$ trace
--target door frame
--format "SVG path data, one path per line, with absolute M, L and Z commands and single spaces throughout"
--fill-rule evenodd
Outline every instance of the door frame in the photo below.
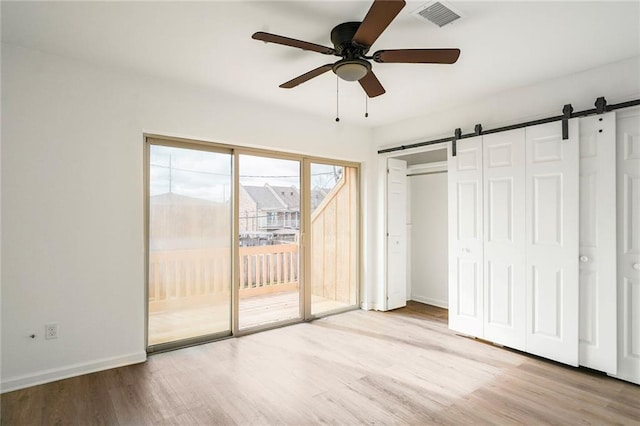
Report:
M 205 152 L 223 153 L 231 156 L 232 164 L 231 169 L 232 177 L 235 175 L 235 163 L 233 150 L 225 146 L 207 144 L 178 139 L 174 139 L 153 135 L 144 134 L 144 166 L 143 181 L 144 203 L 144 306 L 144 330 L 145 348 L 148 354 L 162 352 L 178 348 L 191 346 L 210 341 L 226 338 L 233 334 L 233 309 L 230 305 L 230 325 L 229 330 L 162 343 L 149 345 L 149 263 L 150 251 L 149 247 L 150 225 L 150 154 L 152 146 L 160 146 L 185 149 L 197 150 Z M 231 238 L 231 272 L 232 282 L 235 282 L 236 270 L 233 266 L 234 258 L 234 242 Z M 231 228 L 234 236 L 236 229 L 232 223 Z M 233 219 L 235 210 L 231 205 Z M 232 178 L 232 184 L 235 190 L 235 184 Z M 233 305 L 233 297 L 229 304 Z
M 278 328 L 360 308 L 362 289 L 362 210 L 361 206 L 362 190 L 361 164 L 356 162 L 268 149 L 175 137 L 150 133 L 143 133 L 143 197 L 144 255 L 144 336 L 145 347 L 148 354 L 196 345 L 231 337 L 237 337 L 271 329 Z M 212 334 L 149 346 L 148 336 L 149 258 L 149 219 L 150 149 L 151 145 L 157 145 L 215 152 L 230 153 L 232 157 L 232 232 L 231 275 L 232 279 L 230 331 Z M 299 258 L 299 268 L 300 318 L 282 321 L 239 330 L 239 215 L 239 155 L 250 155 L 296 161 L 300 162 L 300 192 L 301 200 Z M 310 270 L 308 266 L 310 261 L 310 197 L 310 163 L 336 165 L 356 169 L 356 185 L 357 189 L 356 200 L 356 301 L 354 305 L 316 314 L 311 314 Z
M 378 156 L 377 184 L 379 196 L 377 200 L 377 207 L 378 219 L 376 229 L 376 246 L 378 253 L 380 253 L 381 261 L 377 263 L 377 279 L 375 287 L 375 302 L 363 301 L 363 309 L 372 309 L 380 311 L 387 311 L 388 281 L 388 257 L 387 252 L 388 248 L 387 233 L 387 222 L 388 218 L 387 205 L 388 199 L 387 176 L 387 159 L 402 157 L 413 154 L 439 150 L 448 149 L 450 142 L 442 142 L 435 144 L 422 146 L 405 150 L 379 154 Z M 443 162 L 438 162 L 438 164 L 443 164 Z M 407 268 L 409 265 L 407 258 Z
M 356 169 L 355 186 L 357 188 L 355 212 L 355 230 L 357 234 L 355 240 L 356 244 L 355 251 L 356 262 L 355 273 L 355 303 L 351 306 L 334 309 L 317 314 L 312 314 L 312 294 L 310 290 L 311 276 L 311 267 L 304 268 L 304 281 L 310 285 L 305 285 L 306 293 L 304 300 L 304 320 L 308 321 L 335 314 L 346 312 L 360 308 L 362 289 L 361 279 L 362 275 L 362 219 L 361 200 L 362 186 L 361 169 L 359 163 L 317 157 L 305 156 L 303 160 L 302 173 L 303 179 L 301 184 L 306 186 L 305 182 L 309 182 L 308 191 L 301 201 L 302 210 L 300 218 L 301 222 L 301 239 L 304 244 L 303 256 L 305 265 L 311 265 L 311 250 L 309 246 L 312 240 L 311 217 L 313 212 L 311 206 L 311 164 L 317 164 L 332 165 L 352 168 Z
M 300 168 L 299 172 L 300 180 L 300 204 L 302 209 L 303 199 L 307 197 L 302 188 L 306 188 L 303 173 L 303 157 L 293 154 L 238 146 L 233 148 L 234 173 L 233 177 L 234 187 L 233 212 L 234 229 L 233 242 L 233 273 L 232 300 L 232 335 L 237 337 L 269 329 L 282 327 L 302 322 L 305 318 L 304 304 L 306 289 L 305 271 L 304 254 L 307 250 L 302 240 L 304 221 L 301 214 L 299 250 L 299 314 L 298 318 L 288 319 L 266 324 L 248 327 L 240 330 L 239 323 L 240 315 L 239 278 L 240 263 L 239 248 L 239 216 L 240 160 L 240 155 L 245 155 L 269 158 L 281 160 L 298 161 Z

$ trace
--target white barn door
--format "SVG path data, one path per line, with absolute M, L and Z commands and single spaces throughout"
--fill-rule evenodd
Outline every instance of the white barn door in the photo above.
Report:
M 388 158 L 387 163 L 387 290 L 385 310 L 390 310 L 406 306 L 407 294 L 406 288 L 407 284 L 407 242 L 406 238 L 407 216 L 407 178 L 406 173 L 407 163 L 403 160 Z
M 580 119 L 580 237 L 579 266 L 580 278 L 579 363 L 584 366 L 611 374 L 615 374 L 617 369 L 616 332 L 617 315 L 616 304 L 616 172 L 616 130 L 615 113 L 611 112 L 603 115 L 592 116 Z
M 482 136 L 457 141 L 457 155 L 453 157 L 451 143 L 448 149 L 449 243 L 449 327 L 455 331 L 483 338 L 483 210 L 483 195 Z
M 526 128 L 526 194 L 527 296 L 527 314 L 526 351 L 547 358 L 572 365 L 578 366 L 578 309 L 579 289 L 578 284 L 579 164 L 578 157 L 579 129 L 578 120 L 569 120 L 569 140 L 562 140 L 561 123 L 557 122 Z
M 484 338 L 500 344 L 521 350 L 525 349 L 525 296 L 526 292 L 525 267 L 525 129 L 511 131 L 483 136 L 484 192 L 484 305 L 485 309 L 484 328 Z
M 633 110 L 618 113 L 617 123 L 618 213 L 618 353 L 618 377 L 640 384 L 640 109 Z

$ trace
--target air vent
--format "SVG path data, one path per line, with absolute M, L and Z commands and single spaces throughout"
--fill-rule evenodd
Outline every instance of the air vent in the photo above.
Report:
M 458 13 L 453 11 L 450 6 L 446 5 L 439 1 L 435 1 L 424 5 L 413 12 L 413 15 L 422 20 L 427 20 L 441 27 L 450 23 L 460 18 L 462 16 Z

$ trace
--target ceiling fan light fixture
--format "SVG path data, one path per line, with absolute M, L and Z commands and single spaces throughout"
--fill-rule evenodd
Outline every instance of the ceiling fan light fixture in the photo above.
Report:
M 335 63 L 333 70 L 337 76 L 346 81 L 356 81 L 361 79 L 367 75 L 371 69 L 371 64 L 365 60 L 359 59 L 345 59 Z

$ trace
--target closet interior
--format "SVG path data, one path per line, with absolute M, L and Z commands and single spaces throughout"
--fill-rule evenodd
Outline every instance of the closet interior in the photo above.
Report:
M 407 300 L 412 300 L 444 308 L 448 308 L 448 237 L 447 226 L 448 222 L 447 193 L 447 151 L 445 146 L 430 150 L 398 157 L 397 159 L 406 161 L 407 191 L 407 291 Z

